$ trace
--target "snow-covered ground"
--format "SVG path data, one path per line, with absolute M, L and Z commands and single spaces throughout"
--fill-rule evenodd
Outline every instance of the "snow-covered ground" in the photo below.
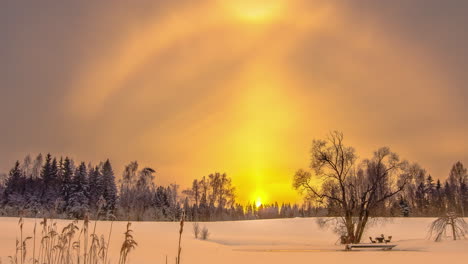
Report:
M 209 240 L 205 241 L 195 239 L 192 232 L 192 223 L 186 223 L 182 243 L 181 263 L 201 263 L 205 264 L 234 263 L 238 264 L 257 263 L 344 263 L 348 264 L 379 263 L 403 264 L 408 263 L 451 263 L 468 263 L 468 240 L 456 241 L 446 240 L 438 243 L 427 240 L 427 229 L 433 218 L 401 218 L 387 219 L 381 224 L 374 225 L 369 228 L 365 237 L 383 235 L 393 235 L 393 241 L 398 245 L 393 251 L 371 250 L 355 250 L 348 252 L 344 251 L 343 246 L 335 244 L 338 238 L 331 230 L 319 229 L 315 218 L 297 218 L 295 219 L 260 220 L 248 221 L 200 223 L 201 227 L 205 226 L 209 229 L 210 235 Z M 130 253 L 130 263 L 136 264 L 155 263 L 165 263 L 167 255 L 168 263 L 174 263 L 177 250 L 179 223 L 155 222 L 136 222 L 131 224 L 138 247 Z M 14 254 L 16 237 L 19 235 L 17 218 L 0 218 L 1 233 L 0 238 L 0 254 L 4 263 L 8 263 L 6 256 Z M 125 229 L 126 222 L 115 222 L 110 247 L 111 258 L 113 262 L 117 260 Z M 25 235 L 31 235 L 34 224 L 34 219 L 25 219 L 24 230 Z M 110 222 L 97 222 L 97 233 L 108 233 Z M 58 221 L 59 226 L 70 221 Z

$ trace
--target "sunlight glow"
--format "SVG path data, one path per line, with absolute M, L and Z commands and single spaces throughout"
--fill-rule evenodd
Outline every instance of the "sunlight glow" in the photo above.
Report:
M 287 91 L 288 82 L 277 68 L 269 63 L 264 63 L 263 57 L 261 62 L 245 69 L 245 74 L 240 77 L 234 87 L 240 90 L 239 96 L 236 100 L 236 126 L 232 131 L 232 154 L 235 159 L 236 176 L 235 182 L 242 186 L 248 186 L 239 193 L 239 199 L 253 203 L 257 205 L 271 203 L 281 195 L 294 197 L 295 193 L 290 184 L 288 176 L 293 174 L 285 164 L 284 154 L 276 151 L 291 143 L 288 137 L 289 129 L 298 117 L 299 111 L 294 104 L 295 100 L 284 100 L 294 96 Z
M 260 207 L 262 205 L 262 201 L 261 198 L 257 198 L 257 199 L 255 203 L 256 207 Z
M 261 206 L 262 205 L 267 204 L 272 201 L 269 201 L 268 198 L 268 194 L 262 190 L 257 189 L 251 196 L 251 200 L 249 201 L 253 201 L 253 206 L 254 204 L 257 208 Z
M 171 149 L 164 154 L 175 160 L 181 159 L 179 153 L 200 152 L 196 157 L 187 158 L 183 166 L 174 166 L 168 162 L 160 167 L 166 174 L 185 175 L 186 185 L 193 175 L 205 175 L 214 166 L 231 175 L 238 190 L 238 202 L 268 204 L 278 201 L 294 201 L 299 197 L 291 186 L 290 180 L 296 169 L 303 165 L 301 158 L 307 156 L 301 150 L 310 143 L 303 143 L 300 138 L 310 138 L 308 133 L 293 130 L 310 120 L 310 111 L 315 108 L 312 97 L 305 97 L 296 92 L 295 77 L 288 70 L 290 52 L 306 33 L 322 30 L 330 22 L 328 8 L 317 6 L 305 13 L 286 0 L 221 0 L 213 6 L 212 2 L 202 6 L 190 7 L 179 11 L 185 19 L 171 15 L 150 19 L 142 26 L 132 26 L 122 29 L 114 45 L 107 47 L 81 69 L 71 84 L 72 90 L 64 101 L 66 109 L 78 119 L 93 120 L 110 113 L 113 105 L 122 105 L 144 115 L 155 115 L 154 119 L 148 118 L 147 126 L 133 143 L 147 160 L 157 155 L 159 149 Z M 178 96 L 173 90 L 180 94 L 182 101 L 193 96 L 198 101 L 182 107 L 165 105 Z M 287 38 L 276 38 L 276 33 L 265 29 L 276 23 L 287 28 Z M 113 119 L 107 122 L 115 128 L 120 128 L 122 117 L 116 114 Z M 190 43 L 195 39 L 200 39 L 200 45 L 193 47 L 178 43 Z M 216 105 L 223 100 L 223 107 L 215 112 L 208 107 Z M 235 65 L 229 72 L 219 69 L 220 65 Z M 164 54 L 179 54 L 166 61 Z M 215 34 L 219 28 L 230 34 Z M 195 97 L 197 89 L 203 90 L 200 97 Z M 108 139 L 106 144 L 114 145 L 115 139 Z M 121 132 L 114 137 L 123 136 L 128 132 Z M 160 89 L 156 87 L 174 87 L 174 89 Z M 122 110 L 117 114 L 126 114 L 131 112 Z M 216 73 L 223 82 L 213 78 Z M 293 26 L 282 22 L 294 21 Z M 212 83 L 224 88 L 211 87 Z M 241 59 L 247 63 L 237 63 Z M 163 136 L 155 138 L 155 133 Z M 185 140 L 193 137 L 198 140 Z M 276 41 L 269 41 L 273 36 Z
M 278 18 L 281 14 L 284 8 L 284 0 L 238 0 L 236 1 L 225 1 L 228 9 L 232 12 L 234 16 L 243 21 L 254 23 L 259 23 L 270 22 Z

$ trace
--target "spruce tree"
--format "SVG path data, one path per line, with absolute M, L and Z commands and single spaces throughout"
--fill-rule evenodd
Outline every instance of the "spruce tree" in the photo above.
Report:
M 70 197 L 68 201 L 68 206 L 67 210 L 70 215 L 76 218 L 82 218 L 89 209 L 88 205 L 89 203 L 89 186 L 87 176 L 87 170 L 84 161 L 76 170 L 74 177 L 72 179 L 72 187 Z
M 72 192 L 73 187 L 72 185 L 73 169 L 71 161 L 68 157 L 66 157 L 63 163 L 61 182 L 61 197 L 64 202 L 64 208 L 68 208 L 70 204 L 70 196 Z
M 24 183 L 25 183 L 19 161 L 16 161 L 15 166 L 10 170 L 9 175 L 7 179 L 5 184 L 4 199 L 5 203 L 16 208 L 20 208 L 24 206 L 23 191 L 24 193 Z
M 441 183 L 439 179 L 438 178 L 436 185 L 433 198 L 432 204 L 433 208 L 434 206 L 435 216 L 440 216 L 446 213 L 446 208 L 444 202 L 444 195 Z
M 115 178 L 113 170 L 110 162 L 109 159 L 103 164 L 101 175 L 102 173 L 103 189 L 103 198 L 105 199 L 106 203 L 105 210 L 107 210 L 111 214 L 114 210 L 116 206 L 117 196 L 117 190 L 115 182 Z
M 104 184 L 101 173 L 99 169 L 99 167 L 92 167 L 89 171 L 88 176 L 89 174 L 89 184 L 90 188 L 89 191 L 90 195 L 89 204 L 91 209 L 96 210 L 99 208 L 98 203 L 101 198 L 104 199 L 103 195 L 104 189 Z
M 400 197 L 399 201 L 399 205 L 401 212 L 401 216 L 405 217 L 409 217 L 410 212 L 410 208 L 407 201 L 401 196 Z
M 58 197 L 58 178 L 57 180 L 58 167 L 57 162 L 55 158 L 52 160 L 50 153 L 46 157 L 46 161 L 41 172 L 41 176 L 43 184 L 41 201 L 43 206 L 47 209 L 51 210 L 54 206 L 54 204 Z

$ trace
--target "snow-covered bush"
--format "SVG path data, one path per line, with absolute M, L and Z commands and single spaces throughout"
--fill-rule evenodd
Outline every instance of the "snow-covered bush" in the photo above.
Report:
M 210 234 L 208 229 L 205 225 L 201 231 L 201 239 L 203 240 L 207 240 Z
M 200 233 L 200 227 L 198 222 L 194 222 L 196 223 L 193 223 L 193 233 L 196 239 L 199 237 Z

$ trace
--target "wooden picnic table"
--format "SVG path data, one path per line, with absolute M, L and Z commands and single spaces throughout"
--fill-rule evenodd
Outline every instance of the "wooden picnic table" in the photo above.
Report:
M 383 237 L 375 237 L 375 239 L 376 239 L 378 243 L 383 243 L 385 238 Z

